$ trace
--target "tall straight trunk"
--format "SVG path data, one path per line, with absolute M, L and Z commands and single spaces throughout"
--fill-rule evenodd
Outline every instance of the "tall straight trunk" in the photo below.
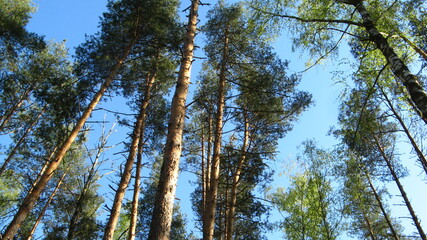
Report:
M 28 190 L 28 194 L 30 194 L 33 190 L 34 188 L 37 184 L 43 174 L 46 170 L 50 162 L 53 158 L 55 155 L 57 148 L 55 147 L 52 152 L 51 152 L 49 156 L 45 161 L 42 168 L 41 169 L 38 173 L 38 174 L 31 186 L 32 187 Z
M 212 129 L 213 121 L 212 116 L 209 112 L 208 129 L 207 149 L 206 158 L 206 164 L 205 183 L 205 204 L 204 209 L 206 209 L 207 199 L 206 197 L 208 189 L 210 189 L 210 180 L 211 170 L 212 156 L 212 152 L 213 134 Z
M 46 169 L 32 190 L 27 195 L 20 206 L 12 221 L 7 228 L 3 236 L 3 239 L 10 240 L 12 239 L 31 210 L 47 184 L 53 175 L 54 172 L 58 167 L 66 153 L 69 149 L 87 120 L 105 92 L 106 92 L 121 66 L 129 54 L 136 40 L 135 38 L 134 40 L 125 50 L 123 55 L 111 68 L 108 76 L 102 85 L 100 89 L 95 95 L 88 106 L 85 110 L 68 137 L 57 151 L 54 158 L 49 163 Z
M 410 214 L 414 224 L 416 227 L 420 236 L 422 240 L 427 240 L 426 234 L 425 234 L 423 229 L 417 216 L 403 187 L 396 172 L 395 172 L 394 168 L 391 163 L 390 160 L 384 151 L 383 148 L 380 143 L 376 136 L 372 136 L 375 140 L 376 145 L 381 155 L 386 163 L 393 178 L 402 196 Z
M 8 156 L 5 160 L 0 169 L 0 176 L 2 175 L 10 161 L 11 161 L 23 142 L 36 124 L 45 111 L 46 109 L 46 105 L 42 110 L 36 117 L 28 127 L 25 131 L 24 133 L 15 145 L 11 152 L 10 152 Z
M 128 239 L 131 240 L 135 240 L 138 211 L 139 200 L 140 186 L 141 172 L 142 164 L 142 156 L 144 144 L 145 138 L 144 140 L 145 126 L 145 121 L 147 113 L 147 109 L 151 98 L 151 90 L 155 80 L 155 73 L 146 80 L 144 96 L 142 103 L 141 101 L 140 113 L 142 116 L 142 123 L 140 127 L 140 134 L 139 139 L 137 161 L 135 167 L 136 167 L 134 187 L 131 215 L 129 230 L 129 234 Z
M 362 210 L 363 217 L 368 229 L 369 235 L 370 236 L 372 240 L 376 240 L 375 235 L 373 231 L 372 225 L 369 219 L 364 211 Z
M 202 128 L 201 133 L 201 171 L 202 189 L 202 201 L 201 207 L 202 219 L 204 219 L 204 215 L 206 203 L 206 170 L 205 151 L 205 141 L 204 128 Z
M 368 172 L 364 171 L 365 175 L 366 176 L 370 187 L 372 191 L 384 217 L 394 238 L 394 239 L 399 240 L 399 237 L 396 231 L 395 230 L 393 225 L 388 214 L 385 209 L 381 199 L 374 185 L 373 184 Z
M 213 154 L 211 165 L 210 187 L 207 193 L 206 211 L 204 215 L 205 218 L 203 222 L 203 240 L 212 240 L 214 235 L 215 216 L 216 204 L 218 189 L 220 169 L 220 160 L 221 148 L 223 120 L 224 109 L 225 101 L 226 79 L 226 67 L 228 55 L 228 46 L 229 42 L 228 33 L 228 29 L 226 29 L 225 33 L 221 64 L 218 87 L 218 97 L 216 118 L 215 127 L 215 131 Z
M 157 74 L 153 73 L 148 76 L 146 80 L 146 90 L 145 95 L 141 103 L 139 113 L 135 125 L 132 136 L 132 141 L 130 147 L 128 156 L 125 165 L 118 187 L 116 191 L 115 196 L 112 207 L 110 211 L 110 215 L 104 233 L 103 240 L 109 240 L 113 239 L 114 233 L 119 217 L 125 193 L 130 181 L 135 157 L 137 154 L 140 140 L 143 139 L 144 126 L 144 122 L 147 108 L 149 103 L 150 97 L 149 93 L 154 82 L 156 75 Z M 129 237 L 133 236 L 134 238 L 135 233 L 130 233 Z M 134 190 L 139 192 L 137 188 Z M 136 215 L 135 220 L 136 222 Z
M 184 45 L 183 53 L 175 91 L 172 101 L 171 114 L 168 126 L 168 131 L 163 156 L 163 163 L 161 169 L 159 181 L 155 198 L 155 203 L 153 211 L 148 239 L 151 240 L 165 240 L 169 239 L 177 180 L 178 180 L 179 163 L 182 150 L 182 138 L 186 109 L 186 102 L 190 81 L 191 67 L 193 59 L 194 49 L 194 42 L 197 30 L 196 27 L 198 20 L 198 12 L 199 0 L 192 0 Z
M 55 188 L 50 195 L 42 210 L 39 214 L 27 239 L 27 240 L 31 240 L 33 235 L 34 234 L 44 215 L 46 211 L 60 187 L 67 173 L 65 171 L 61 176 L 61 177 L 57 184 Z
M 231 188 L 231 192 L 228 212 L 227 217 L 227 223 L 226 240 L 232 240 L 232 238 L 234 231 L 235 214 L 237 198 L 237 189 L 239 185 L 240 181 L 240 177 L 242 172 L 243 166 L 246 160 L 247 149 L 249 144 L 249 123 L 247 118 L 247 114 L 245 112 L 244 121 L 245 121 L 244 126 L 244 138 L 242 147 L 241 151 L 241 155 L 237 164 L 236 170 L 233 176 L 233 180 Z
M 411 134 L 409 130 L 397 111 L 390 100 L 387 95 L 382 88 L 380 88 L 383 95 L 390 109 L 393 113 L 393 114 L 398 121 L 404 131 L 417 155 L 421 165 L 426 174 L 427 174 L 427 160 L 424 154 Z
M 425 123 L 427 123 L 427 94 L 415 75 L 411 73 L 409 69 L 399 56 L 395 53 L 394 49 L 390 46 L 386 38 L 379 32 L 374 23 L 369 13 L 365 7 L 362 0 L 340 0 L 344 3 L 349 4 L 354 6 L 361 16 L 363 20 L 363 25 L 369 35 L 371 41 L 375 43 L 378 49 L 382 52 L 384 56 L 390 64 L 391 69 L 394 74 L 403 84 L 406 88 L 410 96 L 410 98 L 415 105 L 418 113 Z
M 203 199 L 202 200 L 202 209 L 201 207 L 202 222 L 205 221 L 205 215 L 207 203 L 207 192 L 210 187 L 210 178 L 211 160 L 212 138 L 212 118 L 210 112 L 208 115 L 209 120 L 208 118 L 207 143 L 207 150 L 205 150 L 204 138 L 205 136 L 206 135 L 202 134 L 202 156 L 206 156 L 202 158 L 202 177 L 203 183 L 202 181 L 203 186 L 202 195 Z M 203 160 L 206 159 L 205 161 Z
M 0 118 L 1 122 L 2 121 L 0 125 L 0 132 L 2 132 L 5 127 L 15 113 L 22 105 L 28 98 L 32 92 L 35 88 L 35 85 L 32 85 L 28 90 L 24 92 L 24 93 L 20 99 L 9 111 L 10 112 Z

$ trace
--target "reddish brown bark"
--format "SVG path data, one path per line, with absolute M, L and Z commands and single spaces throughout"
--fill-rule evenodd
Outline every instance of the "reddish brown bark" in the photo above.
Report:
M 47 184 L 50 180 L 67 152 L 87 120 L 90 116 L 93 110 L 100 100 L 104 93 L 105 93 L 130 52 L 136 39 L 133 43 L 126 48 L 123 55 L 110 70 L 109 76 L 105 80 L 100 89 L 95 95 L 88 106 L 85 110 L 68 137 L 57 151 L 56 150 L 55 157 L 49 163 L 45 171 L 41 174 L 40 178 L 33 188 L 24 199 L 13 219 L 7 228 L 3 236 L 3 239 L 8 240 L 12 239 L 31 210 Z
M 220 175 L 220 162 L 221 146 L 222 136 L 223 118 L 225 103 L 226 75 L 226 67 L 228 55 L 228 46 L 229 42 L 228 35 L 228 30 L 226 30 L 224 38 L 224 43 L 222 51 L 222 55 L 221 66 L 219 75 L 218 90 L 218 94 L 217 111 L 216 115 L 214 144 L 212 161 L 210 167 L 210 185 L 206 195 L 206 207 L 204 215 L 203 224 L 203 240 L 212 240 L 214 235 L 215 216 L 217 196 L 218 195 L 219 173 Z
M 245 123 L 244 124 L 244 138 L 240 156 L 235 173 L 233 175 L 233 180 L 231 188 L 231 193 L 229 203 L 229 208 L 227 212 L 227 217 L 226 240 L 232 240 L 232 238 L 234 231 L 235 214 L 237 198 L 237 191 L 239 184 L 241 175 L 246 158 L 247 149 L 249 144 L 249 122 L 245 113 L 244 119 Z

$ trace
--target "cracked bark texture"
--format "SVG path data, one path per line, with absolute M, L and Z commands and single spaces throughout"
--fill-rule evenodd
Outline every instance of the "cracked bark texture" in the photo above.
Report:
M 186 109 L 186 101 L 188 93 L 188 89 L 190 82 L 191 66 L 193 61 L 194 47 L 194 43 L 196 32 L 196 27 L 198 20 L 198 12 L 199 0 L 193 0 L 191 4 L 182 58 L 175 91 L 172 101 L 171 114 L 168 126 L 168 132 L 163 157 L 163 163 L 161 169 L 160 176 L 155 199 L 155 204 L 152 217 L 148 239 L 151 240 L 168 240 L 170 233 L 174 201 L 179 169 L 179 165 L 182 149 L 182 139 L 184 124 Z

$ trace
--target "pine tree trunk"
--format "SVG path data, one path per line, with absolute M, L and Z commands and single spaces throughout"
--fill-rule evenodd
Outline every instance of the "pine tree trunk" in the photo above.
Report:
M 228 35 L 228 29 L 226 29 L 224 39 L 223 54 L 221 62 L 221 66 L 218 87 L 218 97 L 216 118 L 215 127 L 215 133 L 213 155 L 211 166 L 210 187 L 207 193 L 206 211 L 204 215 L 205 218 L 203 222 L 203 240 L 212 240 L 214 235 L 215 215 L 220 170 L 220 159 L 221 149 L 223 117 L 225 104 L 226 75 L 226 67 L 228 55 L 228 46 L 229 42 Z
M 12 239 L 31 210 L 47 184 L 53 175 L 54 172 L 58 167 L 66 153 L 83 127 L 86 121 L 90 116 L 93 110 L 100 100 L 103 95 L 107 90 L 114 78 L 116 74 L 129 54 L 132 47 L 136 40 L 124 50 L 124 54 L 110 70 L 109 75 L 99 90 L 95 95 L 88 106 L 85 110 L 68 137 L 55 154 L 55 157 L 49 163 L 46 169 L 32 190 L 27 195 L 20 206 L 12 221 L 7 228 L 3 236 L 3 239 L 8 240 Z
M 366 224 L 369 232 L 369 236 L 370 236 L 372 240 L 376 240 L 375 235 L 373 232 L 372 225 L 370 222 L 370 221 L 366 215 L 366 214 L 362 209 L 362 213 Z
M 130 181 L 135 157 L 137 154 L 139 146 L 139 142 L 143 139 L 144 127 L 144 122 L 148 105 L 150 100 L 150 96 L 151 88 L 154 82 L 155 78 L 155 73 L 153 74 L 149 74 L 146 81 L 146 89 L 144 97 L 143 101 L 141 102 L 139 115 L 138 115 L 132 136 L 132 142 L 130 146 L 129 152 L 121 178 L 118 187 L 116 191 L 115 196 L 108 221 L 105 230 L 103 240 L 113 240 L 114 233 L 119 217 L 125 193 Z M 132 219 L 134 216 L 136 221 L 136 216 L 137 210 L 132 208 Z M 133 234 L 130 230 L 129 237 L 136 235 L 134 233 L 136 225 L 134 221 Z M 139 193 L 139 187 L 134 190 Z M 139 175 L 140 170 L 137 169 Z M 139 178 L 137 183 L 139 186 Z
M 202 196 L 201 207 L 202 219 L 204 219 L 204 215 L 206 203 L 206 170 L 205 151 L 205 138 L 203 129 L 202 127 L 201 134 L 201 173 L 202 191 Z
M 363 25 L 369 35 L 371 41 L 375 43 L 378 48 L 390 64 L 392 71 L 397 78 L 400 79 L 403 84 L 406 88 L 410 96 L 410 98 L 415 105 L 418 113 L 423 120 L 423 121 L 427 123 L 427 95 L 423 87 L 419 82 L 417 77 L 413 74 L 410 71 L 404 62 L 402 61 L 389 44 L 386 38 L 379 32 L 374 23 L 369 13 L 365 7 L 362 0 L 343 0 L 344 3 L 349 4 L 354 6 L 361 16 L 363 20 Z
M 382 201 L 376 190 L 375 186 L 373 184 L 371 179 L 369 175 L 369 173 L 365 172 L 365 176 L 366 176 L 370 187 L 375 197 L 383 215 L 393 235 L 394 239 L 399 240 L 399 238 L 389 217 L 382 203 Z
M 202 180 L 203 188 L 202 193 L 203 195 L 201 212 L 202 218 L 202 222 L 204 221 L 205 217 L 207 202 L 207 192 L 210 187 L 210 174 L 211 160 L 212 138 L 212 120 L 211 115 L 212 114 L 208 113 L 208 118 L 207 143 L 207 150 L 205 150 L 204 138 L 205 136 L 203 132 L 202 135 Z
M 247 118 L 247 114 L 245 112 L 244 121 L 245 121 L 244 126 L 245 126 L 244 131 L 244 139 L 241 151 L 241 156 L 237 164 L 236 171 L 233 176 L 233 180 L 231 188 L 231 192 L 228 212 L 227 217 L 227 223 L 226 240 L 231 240 L 234 232 L 235 213 L 237 198 L 237 189 L 239 185 L 241 173 L 243 168 L 243 166 L 246 160 L 246 156 L 247 150 L 249 143 L 249 123 Z
M 0 176 L 2 175 L 10 161 L 11 161 L 25 139 L 31 131 L 45 111 L 46 109 L 46 105 L 43 109 L 28 127 L 17 143 L 16 143 L 14 147 L 2 165 L 0 169 Z
M 136 166 L 135 179 L 133 197 L 132 204 L 131 217 L 129 229 L 129 235 L 128 240 L 134 240 L 136 235 L 136 229 L 138 213 L 139 197 L 140 187 L 140 183 L 142 163 L 142 156 L 144 144 L 145 121 L 147 113 L 147 109 L 151 98 L 151 90 L 155 80 L 155 74 L 152 74 L 147 80 L 145 88 L 144 97 L 143 101 L 142 101 L 140 110 L 140 114 L 142 114 L 142 124 L 140 127 L 140 136 L 138 148 L 138 152 Z
M 84 206 L 84 202 L 83 202 L 87 193 L 90 189 L 91 185 L 93 184 L 94 178 L 96 175 L 97 170 L 96 169 L 98 164 L 99 158 L 100 158 L 106 143 L 107 143 L 107 138 L 102 138 L 101 143 L 98 147 L 98 151 L 89 171 L 87 177 L 85 176 L 83 177 L 84 181 L 83 187 L 80 193 L 74 206 L 72 206 L 74 209 L 72 216 L 69 222 L 68 227 L 67 239 L 69 240 L 73 240 L 75 237 L 75 230 L 78 225 L 79 219 Z
M 38 217 L 35 222 L 31 231 L 27 239 L 27 240 L 31 240 L 33 235 L 34 234 L 44 215 L 46 211 L 60 187 L 67 173 L 65 171 L 62 175 L 55 188 L 52 192 L 44 206 Z
M 182 137 L 184 126 L 186 107 L 186 102 L 190 81 L 191 67 L 193 59 L 194 47 L 194 43 L 196 32 L 196 27 L 198 20 L 198 12 L 199 0 L 192 0 L 186 34 L 183 52 L 175 93 L 172 100 L 171 114 L 168 126 L 168 132 L 163 157 L 163 163 L 161 169 L 160 176 L 155 199 L 155 204 L 152 217 L 148 239 L 151 240 L 165 240 L 169 239 L 172 219 L 173 207 L 179 168 L 179 164 L 182 148 Z
M 0 132 L 2 132 L 4 128 L 10 120 L 11 119 L 13 115 L 24 102 L 24 101 L 28 99 L 28 98 L 34 89 L 36 87 L 33 85 L 25 92 L 21 98 L 18 103 L 17 103 L 10 109 L 9 113 L 4 116 L 3 115 L 0 119 L 2 122 L 0 125 Z
M 394 168 L 391 163 L 390 160 L 384 151 L 383 148 L 380 143 L 376 136 L 373 136 L 374 140 L 375 138 L 376 145 L 386 163 L 395 182 L 402 196 L 410 214 L 414 224 L 416 227 L 420 236 L 422 240 L 427 240 L 426 234 L 425 234 L 423 229 L 422 228 L 419 220 L 405 191 L 402 184 L 401 183 L 398 176 L 394 169 Z

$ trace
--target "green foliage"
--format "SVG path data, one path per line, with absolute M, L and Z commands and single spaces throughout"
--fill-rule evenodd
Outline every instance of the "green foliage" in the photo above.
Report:
M 9 34 L 20 34 L 25 31 L 23 27 L 27 24 L 30 17 L 30 14 L 34 12 L 35 8 L 31 5 L 32 1 L 30 0 L 0 0 L 0 6 L 3 6 L 0 10 L 0 37 L 4 37 L 4 35 Z
M 13 172 L 14 171 L 6 171 L 0 178 L 0 219 L 4 219 L 3 218 L 8 216 L 8 212 L 16 203 L 20 194 L 21 190 L 20 183 L 19 185 L 20 179 L 16 179 L 16 177 Z M 2 226 L 0 223 L 0 227 Z
M 287 189 L 279 188 L 272 196 L 272 201 L 285 215 L 285 219 L 281 223 L 287 239 L 336 239 L 343 232 L 343 211 L 340 197 L 336 189 L 333 188 L 333 180 L 330 176 L 331 172 L 331 167 L 334 161 L 332 154 L 324 150 L 318 148 L 313 141 L 308 141 L 303 143 L 304 149 L 303 156 L 299 158 L 299 162 L 304 165 L 303 172 L 290 178 L 290 185 Z

